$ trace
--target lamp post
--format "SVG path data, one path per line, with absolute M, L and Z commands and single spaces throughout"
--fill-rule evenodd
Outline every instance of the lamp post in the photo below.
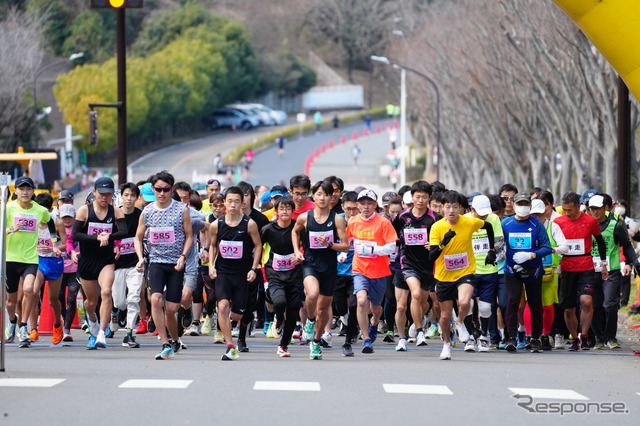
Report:
M 55 61 L 41 68 L 36 74 L 33 81 L 33 105 L 34 115 L 37 123 L 38 119 L 37 98 L 37 79 L 41 76 L 43 72 L 52 67 L 60 64 L 67 61 L 72 62 L 83 57 L 85 53 L 80 52 L 78 53 L 74 53 L 67 58 Z M 36 138 L 36 143 L 35 148 L 37 152 L 39 148 L 39 138 Z
M 402 152 L 401 161 L 401 174 L 403 177 L 405 172 L 404 161 L 404 149 L 406 127 L 405 106 L 403 106 L 406 101 L 406 89 L 405 74 L 407 70 L 425 79 L 432 87 L 436 94 L 436 180 L 440 180 L 440 155 L 441 143 L 440 120 L 441 96 L 437 84 L 429 77 L 425 74 L 410 67 L 392 62 L 388 58 L 379 56 L 371 56 L 370 60 L 392 66 L 397 69 L 401 69 L 401 148 Z M 405 184 L 404 179 L 402 179 L 402 184 Z

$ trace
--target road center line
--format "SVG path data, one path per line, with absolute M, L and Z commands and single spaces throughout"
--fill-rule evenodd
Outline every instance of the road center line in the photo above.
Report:
M 551 399 L 558 399 L 581 400 L 590 400 L 587 397 L 572 390 L 566 389 L 551 389 L 529 388 L 509 388 L 509 390 L 515 394 L 527 395 L 534 398 Z
M 437 385 L 428 385 L 406 384 L 383 384 L 383 387 L 386 393 L 416 394 L 423 394 L 446 395 L 453 395 L 453 393 L 447 386 Z
M 282 381 L 256 381 L 254 385 L 254 390 L 265 390 L 288 391 L 319 391 L 321 390 L 319 382 L 304 382 Z
M 148 380 L 132 379 L 126 381 L 119 385 L 119 388 L 135 388 L 158 389 L 184 389 L 188 387 L 194 380 Z
M 4 378 L 0 380 L 0 387 L 43 387 L 45 388 L 52 387 L 66 380 L 67 379 L 56 379 L 34 378 Z

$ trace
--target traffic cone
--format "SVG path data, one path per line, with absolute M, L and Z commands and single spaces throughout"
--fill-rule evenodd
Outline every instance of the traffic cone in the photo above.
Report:
M 357 140 L 358 138 L 358 134 L 357 130 L 354 130 L 352 134 L 352 138 L 353 140 Z
M 326 146 L 323 142 L 320 148 L 320 152 L 322 153 L 325 153 L 326 151 Z
M 75 312 L 71 327 L 73 329 L 80 329 L 81 327 L 80 323 L 79 322 L 79 318 L 77 306 L 77 296 L 76 299 L 76 303 L 73 304 L 74 308 L 74 312 Z M 65 297 L 65 301 L 67 300 L 68 294 L 68 287 L 66 288 Z
M 381 127 L 379 123 L 377 123 L 375 129 L 375 133 L 381 133 Z
M 391 128 L 390 125 L 391 124 L 387 121 L 385 124 L 385 131 L 389 132 Z
M 40 335 L 52 335 L 53 331 L 54 318 L 53 311 L 49 303 L 49 285 L 48 281 L 45 281 L 44 286 L 43 298 L 39 321 L 37 329 Z
M 341 138 L 340 143 L 343 144 L 347 142 L 347 139 L 345 134 L 343 133 L 341 136 Z
M 399 127 L 398 121 L 396 120 L 394 120 L 394 124 L 393 125 L 394 129 L 398 129 Z
M 328 142 L 328 148 L 332 148 L 334 147 L 334 143 L 333 138 L 330 138 Z
M 319 156 L 320 152 L 319 148 L 316 148 L 314 152 L 314 157 L 317 158 Z
M 369 136 L 370 132 L 369 127 L 365 126 L 363 136 Z

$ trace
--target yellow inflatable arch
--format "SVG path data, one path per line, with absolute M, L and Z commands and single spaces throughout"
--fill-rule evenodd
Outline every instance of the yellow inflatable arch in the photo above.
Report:
M 553 0 L 576 23 L 622 78 L 636 99 L 640 101 L 640 1 L 636 0 Z

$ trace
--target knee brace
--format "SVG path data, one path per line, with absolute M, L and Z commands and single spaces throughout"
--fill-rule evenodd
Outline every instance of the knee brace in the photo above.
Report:
M 491 303 L 485 302 L 480 300 L 478 303 L 479 315 L 483 318 L 489 318 L 491 315 Z

